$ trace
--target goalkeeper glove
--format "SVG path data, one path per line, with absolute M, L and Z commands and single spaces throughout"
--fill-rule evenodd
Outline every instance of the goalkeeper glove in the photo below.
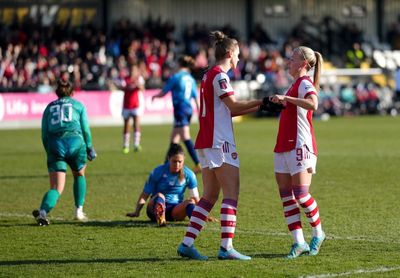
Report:
M 264 97 L 263 100 L 263 104 L 260 105 L 260 110 L 274 113 L 275 112 L 280 112 L 286 108 L 283 104 L 279 103 L 275 103 L 270 100 L 269 97 Z
M 97 154 L 93 147 L 89 148 L 87 148 L 87 157 L 89 161 L 90 161 L 94 160 L 97 156 Z

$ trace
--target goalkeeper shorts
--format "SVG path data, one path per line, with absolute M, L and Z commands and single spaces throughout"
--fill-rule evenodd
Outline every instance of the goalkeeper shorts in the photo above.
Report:
M 204 168 L 211 168 L 209 169 L 221 167 L 224 162 L 238 168 L 240 164 L 239 157 L 235 145 L 225 142 L 221 148 L 215 148 L 199 149 L 197 150 L 201 167 Z
M 288 173 L 292 176 L 298 173 L 303 172 L 308 172 L 314 174 L 316 173 L 317 156 L 313 153 L 309 152 L 307 146 L 302 146 L 304 147 L 294 149 L 294 150 L 287 152 L 279 153 L 275 153 L 274 158 L 274 169 L 275 173 Z

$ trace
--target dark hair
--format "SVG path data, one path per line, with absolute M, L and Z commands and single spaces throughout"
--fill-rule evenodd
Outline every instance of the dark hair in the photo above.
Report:
M 214 41 L 215 53 L 215 57 L 217 61 L 224 59 L 228 51 L 232 50 L 236 47 L 238 46 L 238 41 L 235 39 L 230 38 L 222 32 L 220 31 L 214 31 L 210 33 L 210 38 Z
M 184 155 L 184 151 L 181 145 L 179 144 L 171 143 L 167 154 L 168 160 L 172 158 L 173 156 L 178 155 Z M 183 181 L 185 179 L 184 168 L 184 167 L 180 170 L 179 175 L 179 181 Z
M 181 145 L 179 144 L 171 143 L 167 154 L 168 159 L 172 157 L 173 156 L 180 154 L 184 155 L 184 151 Z
M 182 55 L 184 56 L 179 57 L 178 62 L 180 67 L 189 68 L 191 71 L 195 66 L 195 61 L 192 57 L 187 55 Z
M 59 79 L 57 82 L 57 87 L 55 91 L 56 94 L 59 98 L 64 97 L 68 97 L 73 95 L 73 89 L 71 84 L 70 83 L 70 82 Z

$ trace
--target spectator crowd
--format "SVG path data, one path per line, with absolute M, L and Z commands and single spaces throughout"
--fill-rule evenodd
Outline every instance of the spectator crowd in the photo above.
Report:
M 137 64 L 146 81 L 146 88 L 160 88 L 176 67 L 176 61 L 179 56 L 184 54 L 192 56 L 195 60 L 194 76 L 199 80 L 207 66 L 213 64 L 213 49 L 208 43 L 210 30 L 219 29 L 229 36 L 238 38 L 240 42 L 240 61 L 237 68 L 229 72 L 231 80 L 256 80 L 261 74 L 263 82 L 260 92 L 264 94 L 283 93 L 290 82 L 285 66 L 285 58 L 289 56 L 292 50 L 299 45 L 306 45 L 322 53 L 323 57 L 337 67 L 358 68 L 364 65 L 370 67 L 375 65 L 367 43 L 363 38 L 363 32 L 354 24 L 342 24 L 327 15 L 321 22 L 313 22 L 304 16 L 284 40 L 271 37 L 261 24 L 256 24 L 247 40 L 238 37 L 238 32 L 229 26 L 218 26 L 210 29 L 203 24 L 195 23 L 185 27 L 181 36 L 177 34 L 173 23 L 150 18 L 141 24 L 122 19 L 113 24 L 108 33 L 91 24 L 85 24 L 79 27 L 72 27 L 67 23 L 44 26 L 31 17 L 26 17 L 20 24 L 16 21 L 10 25 L 0 24 L 0 92 L 21 92 L 32 91 L 42 93 L 52 92 L 58 77 L 65 73 L 72 80 L 76 90 L 107 90 L 115 88 L 129 75 L 130 65 Z M 394 105 L 392 98 L 394 89 L 374 83 L 370 80 L 356 81 L 346 84 L 325 84 L 322 88 L 320 97 L 322 113 L 328 113 L 333 115 L 388 112 Z M 397 50 L 400 34 L 400 21 L 389 28 L 387 44 Z

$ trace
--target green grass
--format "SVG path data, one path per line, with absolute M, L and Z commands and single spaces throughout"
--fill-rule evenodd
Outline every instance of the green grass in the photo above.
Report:
M 281 257 L 290 250 L 291 239 L 287 231 L 273 173 L 272 153 L 277 127 L 277 119 L 247 119 L 234 125 L 241 162 L 241 191 L 239 203 L 237 232 L 234 243 L 238 250 L 253 257 L 251 262 L 217 261 L 216 255 L 219 244 L 219 223 L 208 223 L 195 243 L 202 253 L 211 257 L 208 262 L 194 262 L 181 259 L 176 254 L 176 249 L 184 234 L 187 221 L 173 223 L 165 228 L 158 228 L 148 221 L 144 212 L 135 222 L 125 218 L 125 213 L 132 210 L 149 172 L 163 160 L 169 140 L 170 126 L 143 126 L 143 152 L 124 155 L 121 151 L 121 127 L 93 128 L 94 145 L 100 156 L 89 165 L 87 171 L 88 188 L 85 210 L 92 221 L 85 223 L 73 222 L 72 175 L 68 172 L 66 189 L 51 215 L 52 224 L 47 227 L 37 227 L 29 213 L 39 206 L 42 197 L 49 187 L 44 153 L 40 140 L 40 130 L 0 130 L 0 277 L 68 277 L 72 276 L 131 277 L 155 276 L 160 277 L 295 277 L 312 275 L 349 273 L 349 276 L 383 277 L 400 277 L 399 207 L 400 185 L 400 118 L 378 117 L 336 118 L 326 122 L 314 121 L 319 151 L 317 174 L 313 179 L 311 191 L 319 205 L 323 226 L 328 238 L 318 257 L 302 257 L 289 262 Z M 310 230 L 303 218 L 306 236 L 310 239 Z M 219 217 L 219 205 L 211 213 Z M 186 164 L 193 166 L 189 157 Z M 192 131 L 195 136 L 197 126 Z

